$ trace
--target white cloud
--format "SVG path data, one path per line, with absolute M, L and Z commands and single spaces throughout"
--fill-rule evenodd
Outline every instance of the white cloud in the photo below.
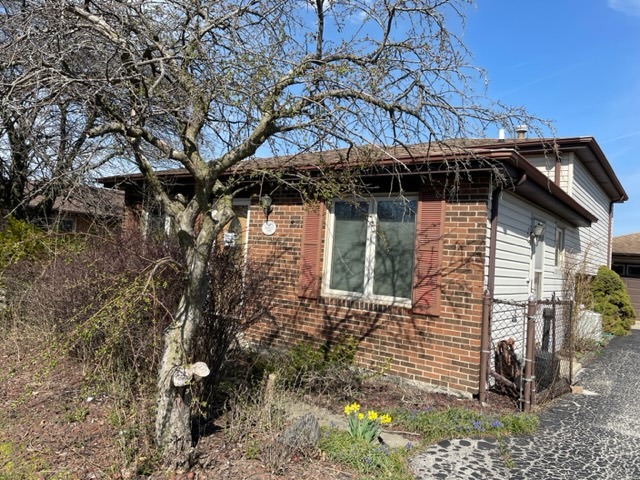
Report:
M 628 15 L 635 16 L 640 16 L 640 0 L 608 0 L 608 6 L 613 9 Z

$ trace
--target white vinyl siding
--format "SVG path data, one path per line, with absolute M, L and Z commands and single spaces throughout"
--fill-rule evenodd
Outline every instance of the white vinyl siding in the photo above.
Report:
M 572 196 L 579 203 L 599 219 L 589 227 L 580 228 L 578 238 L 574 239 L 575 244 L 579 242 L 578 252 L 567 249 L 565 250 L 574 257 L 578 254 L 584 257 L 585 273 L 594 276 L 600 266 L 609 264 L 609 207 L 610 203 L 609 198 L 578 159 L 574 160 L 574 176 Z
M 539 241 L 545 244 L 540 246 L 543 257 L 542 271 L 543 275 L 541 298 L 550 298 L 553 293 L 562 295 L 562 270 L 555 267 L 555 230 L 557 223 L 555 218 L 525 201 L 508 192 L 501 194 L 499 209 L 496 255 L 495 298 L 507 300 L 523 301 L 528 299 L 532 291 L 534 276 L 532 261 L 532 246 L 529 234 L 534 219 L 542 221 L 545 225 L 544 237 Z
M 550 180 L 555 181 L 555 171 L 556 165 L 555 157 L 551 155 L 546 156 L 528 156 L 526 160 L 547 176 Z M 563 154 L 560 169 L 560 183 L 559 185 L 565 192 L 570 193 L 571 189 L 571 181 L 570 181 L 572 170 L 573 154 Z

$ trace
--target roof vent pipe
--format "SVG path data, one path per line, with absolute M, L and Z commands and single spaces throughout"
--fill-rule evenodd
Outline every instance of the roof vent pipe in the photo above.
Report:
M 528 131 L 528 127 L 525 125 L 518 125 L 515 127 L 516 137 L 518 139 L 524 139 Z
M 505 129 L 501 128 L 498 133 L 498 140 L 505 140 Z

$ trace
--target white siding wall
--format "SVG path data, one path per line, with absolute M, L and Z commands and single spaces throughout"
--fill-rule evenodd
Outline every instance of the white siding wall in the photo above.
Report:
M 555 158 L 551 156 L 529 156 L 525 158 L 533 165 L 550 179 L 555 182 Z M 565 154 L 562 158 L 560 174 L 560 187 L 567 192 L 570 193 L 571 185 L 570 181 L 572 168 L 573 154 Z
M 553 293 L 562 298 L 563 288 L 563 266 L 555 267 L 555 238 L 556 228 L 565 228 L 566 237 L 576 237 L 576 229 L 562 224 L 550 214 L 508 192 L 504 192 L 500 199 L 498 221 L 495 282 L 495 299 L 524 302 L 529 298 L 533 281 L 532 264 L 532 246 L 529 233 L 535 219 L 545 223 L 545 233 L 540 245 L 544 251 L 543 268 L 543 299 L 550 299 Z M 524 318 L 526 308 L 517 311 L 501 305 L 494 305 L 492 320 L 492 349 L 500 339 L 514 338 L 515 348 L 521 358 L 524 358 Z M 538 342 L 542 341 L 540 328 L 538 331 Z M 565 238 L 565 246 L 569 240 Z
M 554 293 L 562 299 L 565 270 L 595 274 L 600 265 L 607 264 L 608 246 L 609 199 L 574 154 L 563 155 L 561 174 L 561 187 L 583 206 L 599 219 L 590 227 L 575 228 L 565 224 L 550 213 L 542 210 L 509 192 L 502 192 L 499 205 L 494 295 L 495 299 L 525 302 L 531 294 L 533 285 L 532 248 L 529 232 L 535 220 L 545 222 L 543 273 L 543 284 L 542 299 L 549 299 Z M 494 343 L 500 339 L 514 338 L 517 351 L 522 351 L 524 334 L 520 317 L 515 321 L 500 314 L 501 305 L 494 305 L 494 315 L 492 321 L 492 339 Z M 559 267 L 555 266 L 556 228 L 565 228 L 564 262 Z M 548 158 L 536 157 L 527 159 L 552 180 L 555 174 L 553 164 Z M 562 332 L 556 332 L 562 338 Z
M 599 266 L 608 264 L 609 226 L 609 198 L 591 176 L 579 159 L 572 153 L 565 153 L 562 158 L 560 187 L 568 193 L 585 208 L 598 217 L 598 221 L 591 226 L 566 231 L 566 243 L 568 255 L 568 261 L 587 274 L 594 276 Z M 554 159 L 549 156 L 531 156 L 526 159 L 549 178 L 554 179 L 555 175 Z
M 531 267 L 532 245 L 528 234 L 535 219 L 542 221 L 546 224 L 542 248 L 544 252 L 543 298 L 550 298 L 553 293 L 561 296 L 563 275 L 562 268 L 555 268 L 555 230 L 557 226 L 565 227 L 551 215 L 508 192 L 504 192 L 501 197 L 499 206 L 496 260 L 495 297 L 503 300 L 523 301 L 527 300 L 531 293 L 532 272 Z M 566 235 L 570 233 L 571 228 L 565 228 Z
M 539 170 L 552 180 L 554 180 L 555 174 L 555 159 L 550 156 L 527 156 L 526 158 L 528 162 L 535 166 Z
M 579 160 L 575 159 L 573 163 L 574 176 L 573 180 L 572 197 L 599 219 L 592 226 L 580 228 L 578 238 L 573 238 L 574 246 L 579 243 L 579 249 L 570 252 L 577 262 L 584 263 L 585 267 L 585 273 L 592 275 L 596 273 L 599 266 L 609 264 L 608 254 L 609 238 L 609 210 L 610 202 L 606 194 L 591 176 Z

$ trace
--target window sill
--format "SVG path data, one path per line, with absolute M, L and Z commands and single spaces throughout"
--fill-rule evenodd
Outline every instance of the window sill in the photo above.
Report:
M 323 305 L 328 305 L 358 310 L 401 315 L 408 315 L 411 311 L 411 301 L 404 299 L 395 301 L 391 300 L 387 301 L 376 299 L 357 297 L 339 296 L 323 293 L 318 302 Z

